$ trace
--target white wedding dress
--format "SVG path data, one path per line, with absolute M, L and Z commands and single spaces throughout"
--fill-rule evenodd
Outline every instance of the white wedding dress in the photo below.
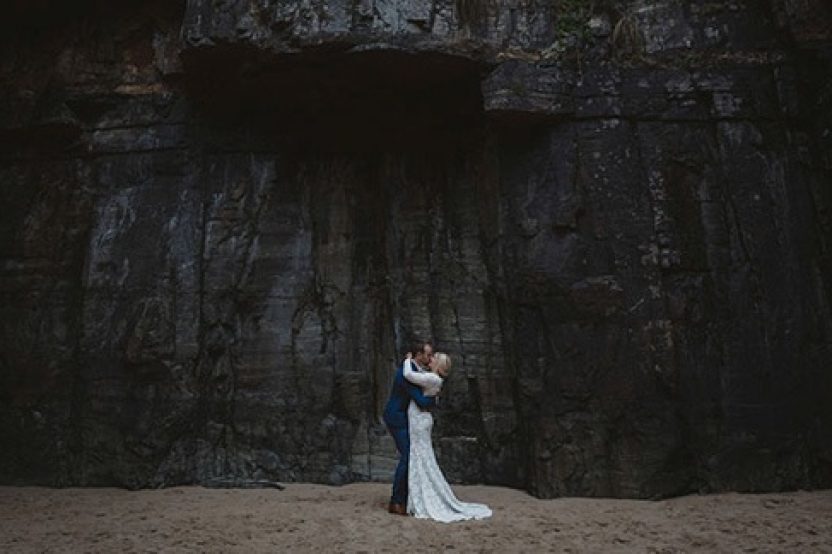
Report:
M 431 433 L 433 424 L 433 417 L 430 411 L 423 411 L 411 400 L 408 410 L 408 417 L 410 444 L 408 475 L 408 491 L 407 512 L 418 518 L 431 519 L 442 522 L 449 522 L 472 519 L 483 519 L 492 516 L 490 508 L 483 504 L 461 502 L 455 496 L 439 467 L 433 450 Z M 404 364 L 404 375 L 407 380 L 422 387 L 425 395 L 434 396 L 441 390 L 443 379 L 435 373 L 414 371 L 409 358 Z

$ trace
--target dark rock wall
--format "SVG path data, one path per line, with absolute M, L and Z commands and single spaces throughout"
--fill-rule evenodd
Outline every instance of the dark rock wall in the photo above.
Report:
M 42 2 L 14 3 L 0 50 L 0 206 L 0 483 L 156 486 L 228 477 L 341 483 L 390 477 L 397 455 L 379 417 L 401 349 L 413 333 L 432 336 L 456 361 L 434 429 L 439 460 L 451 481 L 516 485 L 544 497 L 567 495 L 645 497 L 715 490 L 764 490 L 832 486 L 832 254 L 832 80 L 828 9 L 823 2 L 605 2 L 575 16 L 553 2 L 266 1 L 86 2 L 62 13 Z

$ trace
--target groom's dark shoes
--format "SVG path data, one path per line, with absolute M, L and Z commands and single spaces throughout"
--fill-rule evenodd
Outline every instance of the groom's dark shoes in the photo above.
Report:
M 388 507 L 388 512 L 392 514 L 403 515 L 407 515 L 406 506 L 402 504 L 398 504 L 390 503 Z

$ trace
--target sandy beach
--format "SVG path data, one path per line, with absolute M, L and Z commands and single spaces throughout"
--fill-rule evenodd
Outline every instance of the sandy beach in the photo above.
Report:
M 540 500 L 514 489 L 480 486 L 454 486 L 460 499 L 488 503 L 496 514 L 490 520 L 444 524 L 387 514 L 384 508 L 390 486 L 373 482 L 336 487 L 307 484 L 287 484 L 285 489 L 211 489 L 190 486 L 156 490 L 130 491 L 112 488 L 84 488 L 0 487 L 0 552 L 241 552 L 312 551 L 389 552 L 449 550 L 491 552 L 832 552 L 832 490 L 770 494 L 727 494 L 683 497 L 661 501 L 574 498 Z

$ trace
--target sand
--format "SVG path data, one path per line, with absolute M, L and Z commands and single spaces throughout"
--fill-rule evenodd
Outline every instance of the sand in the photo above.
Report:
M 388 514 L 384 509 L 390 486 L 366 482 L 340 487 L 306 484 L 287 484 L 285 489 L 212 489 L 189 487 L 134 491 L 111 488 L 84 488 L 0 487 L 0 552 L 246 552 L 310 551 L 393 552 L 449 550 L 468 552 L 832 552 L 832 490 L 757 495 L 729 494 L 684 497 L 660 501 L 573 498 L 540 500 L 514 489 L 480 486 L 454 486 L 462 500 L 485 502 L 496 512 L 490 520 L 445 524 Z

